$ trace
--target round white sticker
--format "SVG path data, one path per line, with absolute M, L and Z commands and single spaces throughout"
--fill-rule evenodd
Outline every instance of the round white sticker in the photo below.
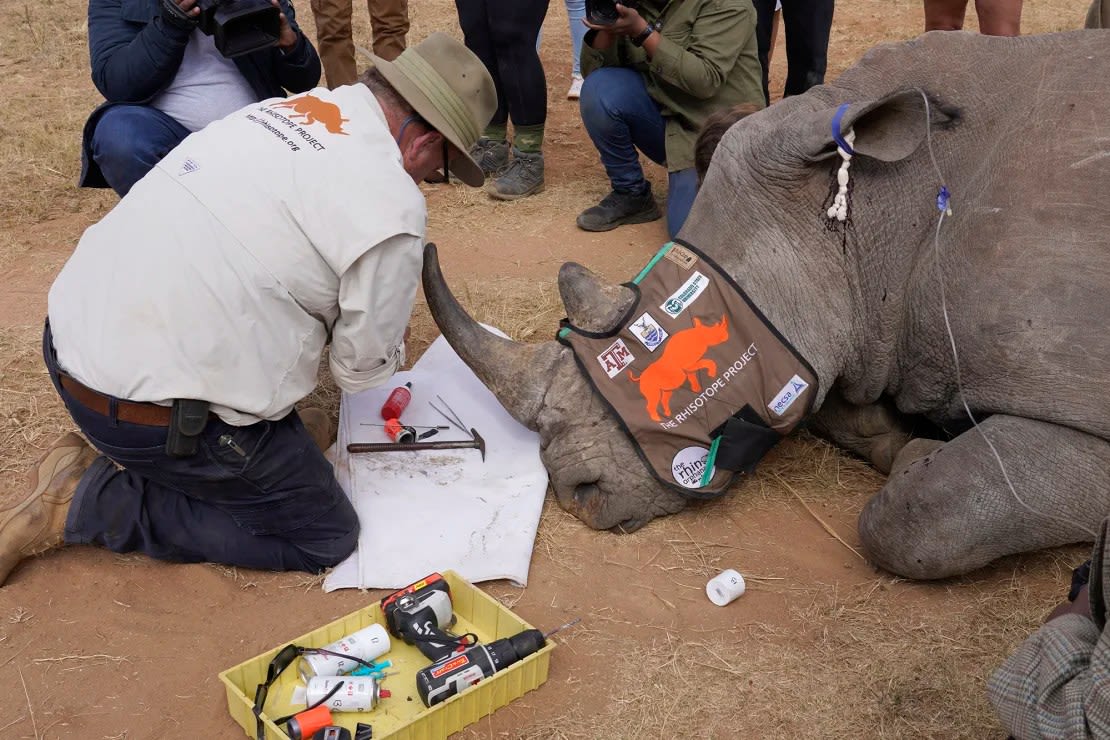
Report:
M 672 474 L 677 483 L 687 488 L 694 489 L 702 487 L 701 481 L 708 457 L 708 449 L 698 446 L 690 446 L 678 451 L 672 460 Z

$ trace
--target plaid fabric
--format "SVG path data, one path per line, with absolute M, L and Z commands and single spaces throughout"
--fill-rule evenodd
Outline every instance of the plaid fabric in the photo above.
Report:
M 1018 740 L 1077 738 L 1110 738 L 1110 634 L 1106 620 L 1107 607 L 1106 596 L 1110 591 L 1110 564 L 1104 559 L 1109 519 L 1103 526 L 1092 560 L 1090 596 L 1095 621 L 1075 614 L 1066 615 L 1048 622 L 1022 643 L 994 674 L 988 683 L 988 695 L 1006 729 Z

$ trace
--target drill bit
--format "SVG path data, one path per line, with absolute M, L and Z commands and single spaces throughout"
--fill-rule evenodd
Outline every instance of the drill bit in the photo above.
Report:
M 582 618 L 578 617 L 569 622 L 557 627 L 546 633 L 543 636 L 545 640 L 549 638 L 553 635 L 580 622 Z

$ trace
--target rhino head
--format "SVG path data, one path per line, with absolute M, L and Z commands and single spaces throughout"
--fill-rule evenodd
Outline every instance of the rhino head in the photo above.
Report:
M 680 511 L 687 499 L 660 484 L 639 457 L 627 435 L 579 369 L 570 350 L 554 340 L 538 344 L 522 344 L 489 333 L 462 308 L 445 283 L 434 245 L 427 245 L 424 257 L 423 286 L 433 317 L 449 343 L 517 421 L 541 435 L 541 455 L 559 504 L 592 528 L 632 532 L 656 517 Z M 596 332 L 611 328 L 635 298 L 626 287 L 606 284 L 588 269 L 569 262 L 560 269 L 559 288 L 570 321 L 579 327 Z
M 827 87 L 781 102 L 730 129 L 682 233 L 736 279 L 774 325 L 784 333 L 816 370 L 822 389 L 830 388 L 847 366 L 859 402 L 873 402 L 883 386 L 880 363 L 859 360 L 854 338 L 863 335 L 862 327 L 879 323 L 845 287 L 856 283 L 858 272 L 837 233 L 824 225 L 830 179 L 829 159 L 836 153 L 828 131 L 842 97 Z M 594 528 L 633 532 L 653 518 L 682 510 L 688 499 L 660 483 L 643 462 L 625 432 L 577 366 L 572 351 L 555 341 L 525 345 L 503 339 L 484 330 L 458 303 L 444 282 L 434 246 L 429 245 L 424 256 L 423 286 L 434 319 L 453 348 L 517 420 L 540 435 L 542 457 L 560 505 Z M 921 90 L 912 88 L 853 103 L 841 119 L 844 130 L 854 126 L 856 154 L 884 164 L 905 160 L 925 139 L 924 117 L 928 112 L 939 125 L 952 119 L 936 105 L 923 107 Z M 611 330 L 636 298 L 628 288 L 607 284 L 581 265 L 567 263 L 559 272 L 559 289 L 571 324 L 594 333 Z M 861 234 L 889 234 L 887 210 L 874 206 L 854 218 Z M 934 191 L 928 195 L 906 199 L 929 211 Z M 931 180 L 910 178 L 924 194 L 932 187 Z M 870 266 L 868 285 L 884 285 Z M 701 329 L 726 333 L 727 322 Z M 896 190 L 897 182 L 875 183 L 885 191 Z M 812 407 L 817 412 L 824 397 L 821 390 Z M 798 214 L 815 214 L 810 221 L 797 221 Z M 863 245 L 863 254 L 879 248 Z M 879 223 L 867 222 L 870 213 Z

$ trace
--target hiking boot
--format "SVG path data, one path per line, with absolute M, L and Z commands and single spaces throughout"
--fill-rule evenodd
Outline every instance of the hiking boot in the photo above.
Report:
M 611 191 L 599 204 L 584 211 L 577 218 L 577 226 L 584 230 L 594 232 L 609 231 L 622 225 L 644 223 L 660 219 L 662 215 L 655 201 L 649 184 L 643 193 L 639 194 Z
M 482 136 L 470 150 L 470 155 L 479 166 L 487 177 L 496 174 L 508 164 L 509 158 L 509 145 L 507 141 L 496 141 Z
M 30 493 L 25 499 L 0 510 L 0 587 L 19 562 L 25 558 L 41 554 L 61 546 L 66 519 L 71 501 L 83 474 L 98 456 L 97 452 L 75 433 L 68 433 L 58 440 L 40 459 L 29 477 Z
M 323 410 L 316 408 L 305 408 L 297 411 L 304 426 L 318 448 L 322 452 L 327 450 L 335 440 L 336 431 L 332 424 L 330 417 Z
M 486 191 L 493 197 L 500 200 L 514 200 L 541 192 L 544 188 L 544 160 L 542 152 L 523 152 L 514 147 L 512 162 L 486 186 Z

